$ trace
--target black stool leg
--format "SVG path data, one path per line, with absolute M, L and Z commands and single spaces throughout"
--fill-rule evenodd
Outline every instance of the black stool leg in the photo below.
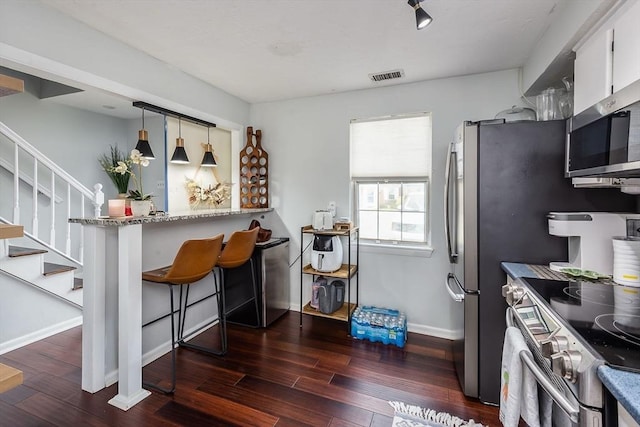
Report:
M 222 327 L 220 331 L 220 337 L 222 340 L 222 351 L 225 355 L 227 351 L 227 305 L 226 298 L 224 292 L 225 282 L 226 276 L 225 278 L 226 272 L 224 268 L 219 268 L 218 271 L 220 274 L 220 320 Z
M 260 310 L 258 297 L 259 293 L 258 285 L 256 280 L 255 273 L 254 263 L 253 256 L 249 258 L 250 263 L 251 277 L 252 281 L 252 285 L 254 296 L 254 302 L 256 313 L 256 326 L 258 329 L 261 325 Z
M 182 296 L 182 285 L 180 291 L 180 303 L 181 307 L 180 307 L 179 311 L 181 315 L 179 318 L 178 333 L 178 342 L 181 342 L 183 340 L 185 323 L 186 323 L 186 315 L 188 304 L 188 298 L 189 294 L 190 284 L 187 284 L 185 293 L 184 304 L 181 302 L 183 301 Z
M 224 309 L 220 309 L 221 299 L 223 304 L 224 297 L 221 298 L 218 289 L 218 283 L 216 278 L 215 271 L 212 272 L 214 280 L 214 286 L 216 289 L 216 296 L 218 299 L 218 306 L 219 314 L 217 319 L 220 325 L 221 341 L 221 350 L 217 350 L 188 342 L 185 339 L 195 334 L 215 322 L 215 319 L 211 322 L 194 332 L 189 333 L 187 337 L 184 337 L 184 326 L 186 315 L 188 298 L 189 284 L 187 288 L 184 309 L 184 314 L 182 318 L 182 324 L 180 327 L 180 335 L 177 342 L 179 346 L 198 350 L 213 355 L 222 356 L 226 354 L 226 324 L 224 321 L 224 316 L 220 313 L 224 313 Z
M 156 390 L 164 394 L 173 394 L 175 390 L 176 386 L 176 350 L 175 346 L 176 342 L 175 335 L 174 307 L 174 302 L 173 289 L 171 284 L 166 284 L 169 286 L 170 296 L 171 330 L 171 343 L 172 373 L 171 377 L 172 379 L 172 385 L 170 389 L 164 388 L 152 383 L 143 382 L 143 386 Z M 178 314 L 180 318 L 180 311 Z

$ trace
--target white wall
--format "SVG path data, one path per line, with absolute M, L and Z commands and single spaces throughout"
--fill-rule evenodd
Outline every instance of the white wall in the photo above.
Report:
M 183 121 L 181 127 L 185 150 L 191 163 L 186 165 L 167 163 L 167 174 L 168 212 L 175 212 L 188 211 L 192 208 L 189 201 L 189 193 L 186 186 L 187 178 L 195 181 L 204 188 L 221 183 L 230 183 L 238 179 L 231 176 L 232 161 L 237 163 L 237 159 L 232 158 L 231 132 L 220 128 L 210 128 L 208 137 L 206 127 Z M 169 160 L 174 152 L 176 140 L 179 134 L 178 125 L 178 120 L 170 118 L 167 121 L 167 148 L 166 155 Z M 200 167 L 204 152 L 203 144 L 207 144 L 208 138 L 212 145 L 214 156 L 219 166 L 212 168 Z M 203 203 L 197 209 L 226 208 L 231 207 L 231 202 L 228 200 L 218 206 Z
M 514 70 L 279 102 L 250 105 L 242 101 L 139 52 L 39 3 L 38 2 L 4 2 L 0 22 L 0 65 L 38 71 L 40 76 L 55 75 L 71 82 L 92 86 L 133 99 L 137 99 L 217 123 L 221 127 L 235 130 L 249 124 L 263 131 L 263 146 L 270 155 L 270 181 L 271 205 L 275 207 L 279 216 L 272 224 L 286 229 L 294 240 L 292 252 L 296 251 L 300 225 L 309 224 L 312 210 L 325 207 L 331 199 L 337 202 L 339 215 L 349 215 L 348 135 L 350 119 L 422 111 L 433 112 L 433 151 L 434 161 L 431 197 L 434 254 L 431 258 L 387 256 L 368 252 L 363 253 L 361 265 L 361 303 L 390 306 L 406 311 L 413 330 L 446 336 L 461 328 L 442 284 L 448 267 L 442 225 L 442 190 L 446 147 L 460 121 L 492 118 L 499 111 L 519 103 L 518 72 Z M 292 268 L 292 302 L 298 302 L 297 265 Z M 94 162 L 94 155 L 81 160 Z
M 81 324 L 82 311 L 55 298 L 5 275 L 0 274 L 0 280 L 2 284 L 2 298 L 0 298 L 0 354 L 4 353 L 77 325 Z M 56 307 L 56 310 L 45 309 L 48 307 Z
M 582 0 L 571 2 L 560 2 L 553 11 L 554 21 L 540 39 L 524 65 L 522 69 L 522 91 L 530 95 L 536 95 L 548 87 L 563 87 L 561 80 L 565 76 L 571 78 L 573 74 L 573 64 L 574 54 L 572 50 L 577 41 L 588 31 L 590 27 L 612 7 L 616 4 L 616 0 Z
M 100 168 L 98 162 L 99 155 L 107 151 L 109 145 L 116 145 L 122 150 L 126 150 L 137 136 L 137 131 L 132 135 L 127 134 L 127 120 L 94 113 L 58 104 L 49 99 L 39 99 L 39 80 L 20 73 L 15 74 L 6 72 L 4 74 L 14 74 L 25 81 L 25 92 L 0 99 L 0 120 L 57 164 L 61 166 L 82 183 L 90 188 L 97 182 L 103 183 L 105 194 L 117 193 L 107 176 Z
M 292 237 L 291 253 L 300 249 L 300 227 L 310 223 L 313 210 L 327 207 L 329 201 L 337 201 L 338 216 L 351 216 L 349 201 L 349 123 L 351 119 L 426 111 L 433 113 L 433 162 L 431 200 L 432 239 L 434 251 L 431 258 L 387 255 L 362 249 L 360 273 L 360 303 L 390 307 L 406 311 L 411 330 L 447 337 L 457 335 L 461 327 L 459 314 L 444 289 L 444 281 L 449 268 L 443 229 L 443 192 L 446 151 L 455 129 L 464 120 L 491 119 L 498 112 L 516 104 L 520 106 L 517 69 L 498 72 L 315 97 L 251 105 L 251 125 L 263 131 L 263 147 L 269 154 L 271 203 Z M 292 304 L 299 304 L 299 264 L 291 269 Z
M 248 119 L 248 103 L 141 52 L 136 50 L 44 5 L 34 1 L 10 1 L 2 3 L 2 12 L 0 16 L 0 65 L 28 72 L 37 71 L 40 77 L 53 76 L 52 80 L 63 82 L 67 81 L 77 87 L 92 86 L 133 99 L 143 101 L 206 120 L 226 128 L 235 128 L 236 123 L 245 124 Z

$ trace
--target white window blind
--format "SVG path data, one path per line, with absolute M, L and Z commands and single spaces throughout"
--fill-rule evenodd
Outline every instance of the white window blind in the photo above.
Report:
M 351 153 L 350 157 L 351 177 L 397 177 L 428 176 L 431 169 L 431 117 L 428 112 L 418 115 L 371 120 L 353 120 L 350 129 Z

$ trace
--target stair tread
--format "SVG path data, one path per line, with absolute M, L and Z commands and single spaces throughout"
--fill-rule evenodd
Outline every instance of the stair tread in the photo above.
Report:
M 76 267 L 71 266 L 52 263 L 48 262 L 44 262 L 43 265 L 44 266 L 43 273 L 46 277 L 47 276 L 68 271 L 76 270 Z
M 17 257 L 30 255 L 43 254 L 49 252 L 46 250 L 15 246 L 9 246 L 9 257 Z
M 82 289 L 83 287 L 83 280 L 84 279 L 75 277 L 74 279 L 73 290 L 75 290 Z

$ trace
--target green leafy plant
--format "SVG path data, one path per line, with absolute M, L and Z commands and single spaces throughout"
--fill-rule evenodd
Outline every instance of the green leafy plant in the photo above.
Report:
M 151 194 L 145 194 L 143 190 L 142 175 L 142 168 L 149 166 L 149 160 L 143 157 L 137 149 L 133 149 L 130 154 L 129 158 L 117 161 L 116 165 L 109 168 L 107 172 L 133 179 L 135 189 L 129 191 L 128 198 L 135 200 L 150 200 L 152 196 Z M 137 165 L 138 172 L 137 176 L 133 171 L 134 165 Z
M 131 163 L 130 159 L 126 157 L 124 153 L 119 150 L 117 146 L 110 146 L 110 152 L 107 154 L 103 154 L 98 160 L 103 169 L 114 184 L 120 194 L 127 194 L 128 189 L 130 174 L 123 174 L 116 170 L 120 163 L 125 163 L 128 168 Z

